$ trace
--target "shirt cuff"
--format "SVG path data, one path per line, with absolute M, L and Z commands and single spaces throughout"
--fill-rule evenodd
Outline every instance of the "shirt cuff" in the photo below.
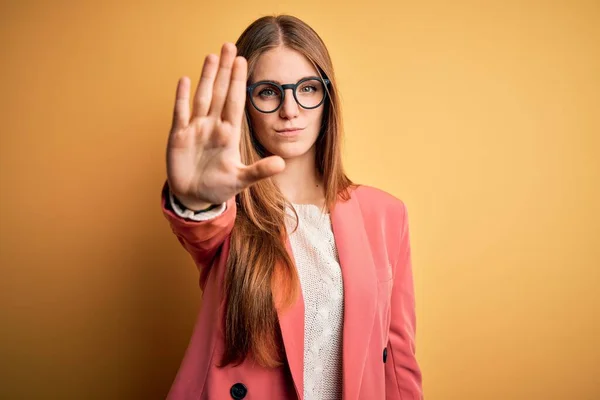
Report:
M 181 207 L 175 202 L 173 193 L 169 190 L 169 198 L 170 204 L 173 210 L 179 217 L 195 221 L 204 221 L 209 220 L 215 218 L 223 213 L 226 209 L 226 202 L 213 209 L 207 211 L 195 212 L 193 210 L 185 209 Z

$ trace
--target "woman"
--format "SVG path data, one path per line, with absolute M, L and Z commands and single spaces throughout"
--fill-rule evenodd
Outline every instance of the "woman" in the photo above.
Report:
M 234 45 L 226 42 L 219 56 L 207 55 L 190 112 L 190 80 L 184 76 L 178 83 L 174 117 L 167 148 L 167 182 L 163 189 L 163 211 L 172 229 L 199 268 L 203 302 L 188 349 L 169 394 L 169 399 L 422 399 L 421 374 L 415 356 L 415 314 L 406 206 L 393 196 L 375 188 L 353 184 L 344 173 L 341 160 L 341 122 L 338 92 L 330 57 L 322 40 L 307 24 L 292 16 L 262 17 L 249 26 Z

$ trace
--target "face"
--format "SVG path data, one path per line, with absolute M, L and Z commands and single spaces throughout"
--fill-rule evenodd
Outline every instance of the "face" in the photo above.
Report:
M 298 157 L 314 154 L 314 146 L 321 127 L 324 107 L 323 103 L 316 108 L 306 109 L 300 106 L 296 101 L 291 89 L 286 89 L 283 103 L 277 111 L 270 113 L 259 112 L 249 101 L 247 107 L 254 134 L 266 150 L 272 155 L 277 155 L 287 160 Z M 308 59 L 297 51 L 284 47 L 278 47 L 262 54 L 257 61 L 250 83 L 267 80 L 276 82 L 281 85 L 294 84 L 306 77 L 319 77 L 317 71 Z M 315 105 L 310 103 L 315 96 L 321 96 L 317 91 L 325 89 L 308 83 L 297 88 L 297 96 L 304 106 L 309 106 Z M 262 104 L 278 104 L 279 100 L 277 94 L 267 86 L 262 86 L 251 95 L 256 101 Z M 293 131 L 285 131 L 290 129 L 297 129 Z

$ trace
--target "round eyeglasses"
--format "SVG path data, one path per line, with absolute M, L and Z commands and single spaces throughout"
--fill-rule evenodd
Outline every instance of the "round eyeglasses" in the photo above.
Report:
M 263 113 L 272 113 L 278 110 L 284 102 L 286 89 L 291 89 L 294 97 L 298 105 L 305 109 L 313 109 L 319 107 L 325 100 L 327 93 L 324 86 L 330 84 L 330 80 L 317 77 L 308 77 L 302 79 L 295 84 L 279 84 L 273 81 L 260 81 L 248 86 L 247 91 L 250 101 L 257 110 Z

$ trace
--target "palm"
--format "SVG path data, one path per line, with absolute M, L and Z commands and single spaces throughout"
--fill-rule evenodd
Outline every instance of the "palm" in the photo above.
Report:
M 239 147 L 242 121 L 244 110 L 247 69 L 245 59 L 235 56 L 235 46 L 225 44 L 223 47 L 220 65 L 210 55 L 206 58 L 198 88 L 195 95 L 192 116 L 189 115 L 189 81 L 186 77 L 179 81 L 173 124 L 167 148 L 167 173 L 170 190 L 180 199 L 190 204 L 218 204 L 224 202 L 255 182 L 280 172 L 284 166 L 283 160 L 276 156 L 265 158 L 250 166 L 244 165 L 241 160 Z

